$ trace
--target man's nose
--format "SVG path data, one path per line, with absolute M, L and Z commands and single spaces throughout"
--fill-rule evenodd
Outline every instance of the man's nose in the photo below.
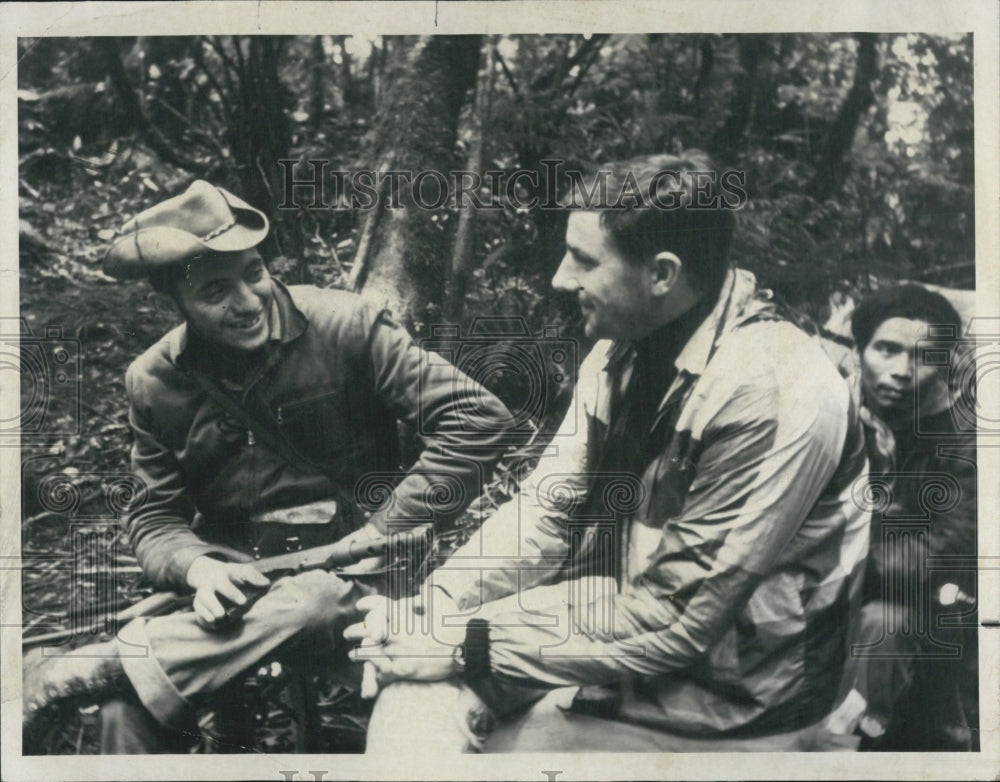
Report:
M 895 359 L 891 368 L 891 373 L 894 378 L 901 380 L 910 380 L 913 376 L 913 361 L 912 357 L 901 355 Z
M 571 257 L 567 254 L 563 259 L 558 267 L 552 280 L 552 285 L 555 290 L 563 292 L 577 292 L 579 285 L 571 269 Z

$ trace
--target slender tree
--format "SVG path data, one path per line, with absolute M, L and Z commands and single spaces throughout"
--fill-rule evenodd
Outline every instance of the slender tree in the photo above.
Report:
M 455 168 L 454 150 L 460 113 L 468 91 L 475 85 L 480 52 L 481 36 L 427 36 L 414 40 L 396 41 L 383 103 L 379 108 L 376 126 L 376 166 L 377 171 L 403 170 L 412 173 L 415 184 L 423 188 L 418 201 L 425 204 L 449 198 L 449 188 L 437 175 L 417 176 L 422 172 L 442 172 L 450 182 L 449 172 Z M 414 202 L 412 184 L 397 178 L 383 178 L 378 188 L 379 202 L 366 216 L 351 275 L 351 286 L 381 306 L 386 304 L 401 321 L 413 326 L 439 315 L 449 269 L 447 253 L 441 253 L 443 210 L 420 209 Z M 402 208 L 392 208 L 394 200 Z

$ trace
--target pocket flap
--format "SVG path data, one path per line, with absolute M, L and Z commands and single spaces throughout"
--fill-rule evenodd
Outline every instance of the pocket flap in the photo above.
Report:
M 308 504 L 254 514 L 251 518 L 251 522 L 267 522 L 294 525 L 314 525 L 330 523 L 336 518 L 338 509 L 337 499 L 325 499 Z

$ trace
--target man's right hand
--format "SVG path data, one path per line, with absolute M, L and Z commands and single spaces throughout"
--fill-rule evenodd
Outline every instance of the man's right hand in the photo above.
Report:
M 186 578 L 188 585 L 195 590 L 193 607 L 200 624 L 209 629 L 213 627 L 215 622 L 225 616 L 225 609 L 218 598 L 220 594 L 235 604 L 242 605 L 247 598 L 237 585 L 247 585 L 257 587 L 265 587 L 271 582 L 251 564 L 223 562 L 208 556 L 202 556 L 195 559 L 188 570 Z

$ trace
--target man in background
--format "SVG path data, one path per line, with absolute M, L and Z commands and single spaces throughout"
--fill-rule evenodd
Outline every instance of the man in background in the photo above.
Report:
M 969 750 L 978 746 L 978 660 L 975 561 L 976 553 L 976 409 L 967 389 L 954 388 L 951 380 L 962 354 L 962 320 L 946 297 L 917 285 L 902 285 L 877 291 L 864 299 L 851 315 L 851 328 L 860 358 L 862 394 L 865 406 L 875 415 L 871 451 L 874 466 L 872 496 L 877 508 L 874 516 L 861 631 L 853 650 L 852 682 L 868 704 L 859 726 L 866 737 L 862 748 L 882 750 Z

